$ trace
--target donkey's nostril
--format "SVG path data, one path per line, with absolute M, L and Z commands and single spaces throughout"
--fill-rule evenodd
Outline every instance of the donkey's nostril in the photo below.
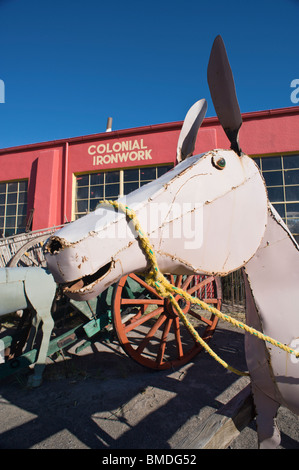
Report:
M 61 242 L 57 239 L 54 239 L 50 240 L 46 247 L 47 251 L 51 253 L 52 254 L 58 253 L 63 247 Z

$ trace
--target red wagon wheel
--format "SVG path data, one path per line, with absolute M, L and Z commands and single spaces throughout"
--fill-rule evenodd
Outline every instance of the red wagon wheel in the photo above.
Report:
M 203 349 L 182 322 L 169 300 L 163 298 L 139 276 L 131 274 L 121 278 L 114 290 L 113 307 L 113 319 L 115 331 L 121 346 L 130 357 L 144 366 L 154 369 L 162 370 L 175 366 L 181 366 L 189 361 Z M 178 275 L 169 275 L 168 278 L 172 284 L 183 289 L 193 296 L 197 297 L 220 310 L 221 307 L 221 283 L 219 278 L 213 276 L 195 275 L 186 276 Z M 198 305 L 190 303 L 177 294 L 175 297 L 184 313 L 195 329 L 205 341 L 209 341 L 214 333 L 218 320 L 216 316 L 202 309 Z

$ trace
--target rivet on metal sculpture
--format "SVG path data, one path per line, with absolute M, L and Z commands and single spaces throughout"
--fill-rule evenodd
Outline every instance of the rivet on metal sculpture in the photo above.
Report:
M 42 324 L 42 340 L 36 360 L 34 363 L 34 373 L 28 377 L 28 385 L 34 387 L 39 386 L 42 380 L 42 374 L 45 366 L 48 350 L 50 338 L 54 323 L 51 313 L 53 303 L 57 287 L 52 275 L 45 269 L 37 267 L 13 267 L 9 268 L 0 268 L 0 292 L 1 298 L 0 313 L 0 317 L 7 314 L 22 310 L 29 309 L 34 311 L 33 327 L 30 333 L 31 337 L 27 342 L 27 349 L 33 345 L 40 323 Z M 1 339 L 0 346 L 0 363 L 4 363 L 4 355 L 5 343 Z
M 205 114 L 206 100 L 198 101 L 188 113 L 184 122 L 177 150 L 178 165 L 160 178 L 119 199 L 134 210 L 155 251 L 159 267 L 162 273 L 224 275 L 243 267 L 246 289 L 247 324 L 291 347 L 297 344 L 299 336 L 299 316 L 296 311 L 299 304 L 299 249 L 290 232 L 268 200 L 265 183 L 257 165 L 240 148 L 239 133 L 242 123 L 233 77 L 222 39 L 219 35 L 214 41 L 208 66 L 208 81 L 213 103 L 220 122 L 231 144 L 231 150 L 212 150 L 204 154 L 192 156 L 197 132 Z M 59 230 L 47 241 L 45 257 L 56 282 L 62 284 L 64 291 L 71 299 L 85 300 L 95 297 L 128 273 L 144 272 L 148 267 L 146 258 L 131 227 L 124 214 L 105 207 L 99 207 L 95 211 Z M 282 404 L 299 414 L 299 374 L 298 359 L 246 333 L 246 355 L 256 409 L 260 448 L 277 447 L 281 438 L 275 422 L 278 407 Z

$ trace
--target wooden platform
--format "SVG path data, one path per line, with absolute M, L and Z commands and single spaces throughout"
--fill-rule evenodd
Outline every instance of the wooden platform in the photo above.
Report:
M 197 432 L 187 436 L 180 446 L 181 449 L 225 449 L 255 417 L 255 411 L 250 386 L 249 384 L 225 405 L 220 409 L 214 413 L 198 428 Z

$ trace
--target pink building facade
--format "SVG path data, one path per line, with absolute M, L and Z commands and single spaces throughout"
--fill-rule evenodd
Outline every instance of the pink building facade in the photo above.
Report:
M 170 123 L 102 133 L 54 141 L 3 149 L 0 149 L 0 233 L 5 237 L 28 230 L 38 230 L 60 225 L 75 219 L 94 209 L 98 201 L 104 197 L 114 199 L 129 192 L 158 177 L 176 164 L 176 148 L 182 122 Z M 240 142 L 243 152 L 255 159 L 264 175 L 271 201 L 289 226 L 295 237 L 299 240 L 299 107 L 293 107 L 242 114 L 243 123 L 240 133 Z M 202 153 L 215 148 L 229 148 L 229 142 L 216 117 L 205 119 L 199 131 L 196 144 L 195 153 Z

